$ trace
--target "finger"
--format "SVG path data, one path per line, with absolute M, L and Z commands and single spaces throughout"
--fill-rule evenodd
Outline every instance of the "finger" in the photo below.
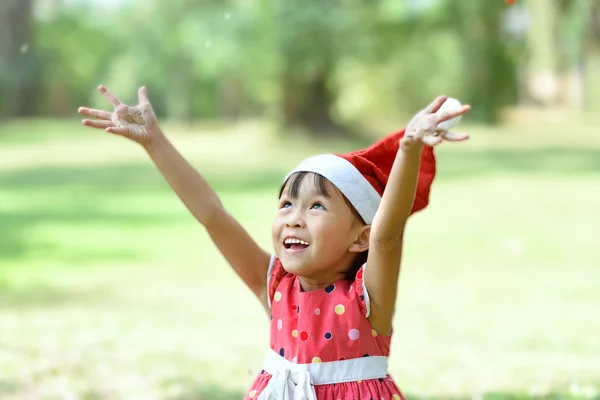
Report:
M 419 133 L 419 129 L 416 128 L 409 132 L 405 132 L 405 138 L 411 138 L 418 137 Z
M 417 138 L 423 138 L 429 133 L 427 130 L 423 129 L 417 129 L 412 137 Z
M 147 90 L 145 87 L 141 87 L 138 92 L 139 105 L 140 104 L 148 104 L 149 106 L 150 102 L 147 94 Z
M 122 135 L 126 135 L 128 131 L 128 128 L 120 127 L 109 127 L 105 129 L 105 131 L 110 133 Z
M 465 133 L 459 133 L 445 132 L 440 136 L 445 140 L 454 142 L 463 141 L 469 139 L 469 135 Z
M 89 127 L 105 129 L 106 128 L 115 126 L 115 125 L 112 121 L 100 120 L 90 120 L 86 119 L 81 122 L 85 126 L 89 126 Z
M 447 99 L 448 97 L 444 95 L 440 96 L 439 96 L 431 103 L 424 109 L 427 114 L 431 114 L 437 112 Z
M 107 100 L 110 103 L 115 107 L 116 107 L 121 104 L 121 101 L 113 94 L 109 91 L 102 85 L 101 84 L 98 88 L 99 91 Z
M 434 146 L 442 142 L 442 140 L 443 140 L 441 136 L 434 136 L 430 135 L 423 137 L 423 139 L 422 139 L 425 144 L 429 146 Z
M 471 108 L 470 105 L 464 105 L 460 108 L 455 110 L 447 111 L 445 111 L 439 114 L 440 115 L 436 114 L 437 124 L 444 122 L 456 117 L 461 116 L 468 112 Z
M 104 120 L 110 120 L 112 115 L 110 112 L 94 109 L 84 108 L 86 107 L 81 107 L 77 110 L 80 114 Z

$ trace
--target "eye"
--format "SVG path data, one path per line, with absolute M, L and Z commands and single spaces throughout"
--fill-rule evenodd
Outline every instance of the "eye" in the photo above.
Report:
M 292 206 L 290 202 L 288 201 L 282 201 L 280 204 L 280 208 L 290 208 Z
M 322 204 L 317 202 L 318 203 L 314 203 L 311 207 L 311 209 L 316 209 L 325 210 L 325 208 Z

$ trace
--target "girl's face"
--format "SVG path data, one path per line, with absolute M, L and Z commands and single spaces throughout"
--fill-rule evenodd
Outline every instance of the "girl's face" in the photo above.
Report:
M 331 182 L 315 174 L 309 173 L 302 176 L 291 176 L 283 189 L 279 203 L 279 209 L 273 222 L 272 233 L 275 252 L 286 271 L 302 278 L 303 285 L 314 289 L 325 286 L 341 278 L 357 254 L 367 249 L 369 228 L 357 219 L 341 193 Z

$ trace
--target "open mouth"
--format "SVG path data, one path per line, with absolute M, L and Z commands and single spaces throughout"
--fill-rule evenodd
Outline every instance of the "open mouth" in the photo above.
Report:
M 283 243 L 285 248 L 289 250 L 296 251 L 300 251 L 306 249 L 310 244 L 304 240 L 292 237 L 289 237 L 285 239 Z

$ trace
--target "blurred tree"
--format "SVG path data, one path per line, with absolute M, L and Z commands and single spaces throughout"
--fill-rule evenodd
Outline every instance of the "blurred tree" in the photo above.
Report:
M 527 71 L 525 77 L 525 87 L 527 95 L 526 99 L 537 104 L 548 105 L 554 104 L 557 100 L 559 91 L 558 64 L 559 64 L 558 43 L 559 36 L 557 31 L 560 14 L 558 8 L 558 0 L 528 0 L 528 5 L 532 18 L 532 23 L 527 35 L 528 49 L 530 55 L 527 61 Z
M 43 65 L 45 79 L 39 86 L 39 92 L 41 103 L 39 107 L 40 112 L 57 116 L 66 116 L 74 113 L 77 107 L 82 104 L 88 104 L 90 95 L 94 92 L 95 86 L 101 83 L 106 71 L 111 64 L 110 55 L 116 46 L 117 39 L 110 36 L 110 31 L 103 29 L 91 20 L 85 17 L 86 11 L 82 8 L 61 8 L 45 19 L 38 21 L 36 51 Z
M 108 75 L 108 83 L 126 93 L 135 93 L 135 89 L 141 84 L 147 84 L 158 116 L 189 121 L 199 118 L 235 118 L 264 110 L 273 100 L 272 78 L 277 57 L 272 47 L 272 19 L 267 8 L 260 2 L 208 1 L 200 3 L 188 0 L 174 0 L 168 3 L 160 0 L 139 0 L 122 7 L 114 23 L 116 34 L 124 40 L 111 56 L 113 62 Z
M 597 110 L 600 106 L 600 93 L 597 89 L 600 85 L 600 0 L 590 0 L 590 8 L 588 30 L 585 46 L 586 60 L 585 59 L 586 75 L 586 106 L 592 110 Z
M 458 98 L 475 106 L 469 120 L 490 123 L 495 123 L 503 106 L 516 103 L 518 95 L 517 54 L 513 50 L 512 42 L 507 36 L 504 24 L 504 13 L 506 9 L 504 2 L 460 2 L 445 0 L 422 2 L 405 0 L 403 8 L 400 1 L 384 1 L 379 24 L 380 37 L 384 38 L 382 55 L 387 52 L 381 60 L 397 75 L 388 77 L 388 81 L 398 92 L 396 100 L 401 107 L 413 111 L 427 103 L 435 96 L 443 93 Z
M 586 55 L 585 47 L 590 17 L 591 0 L 529 0 L 522 10 L 530 15 L 529 19 L 531 23 L 526 33 L 527 57 L 523 60 L 524 68 L 524 78 L 522 82 L 524 104 L 535 104 L 541 106 L 564 106 L 583 109 L 585 105 L 585 97 L 586 75 L 585 71 Z
M 559 51 L 559 68 L 561 72 L 561 88 L 560 99 L 563 104 L 567 106 L 579 109 L 584 109 L 586 104 L 586 95 L 585 91 L 586 81 L 586 73 L 585 69 L 586 57 L 585 49 L 590 23 L 590 14 L 592 2 L 589 0 L 561 0 L 559 6 Z
M 4 115 L 70 115 L 78 104 L 106 106 L 95 92 L 95 86 L 103 82 L 127 101 L 135 101 L 136 88 L 147 84 L 158 116 L 182 120 L 264 117 L 277 119 L 285 128 L 294 127 L 317 134 L 349 134 L 391 119 L 396 125 L 441 92 L 476 105 L 470 119 L 493 123 L 504 106 L 518 103 L 518 87 L 527 88 L 524 93 L 542 105 L 562 101 L 572 104 L 582 103 L 585 63 L 589 63 L 591 45 L 585 46 L 590 4 L 600 0 L 524 0 L 508 8 L 503 1 L 458 2 L 453 0 L 381 0 L 375 3 L 365 0 L 305 0 L 301 6 L 291 0 L 169 0 L 131 0 L 108 5 L 99 0 L 74 1 L 48 0 L 6 0 L 0 3 L 0 99 Z M 530 29 L 526 26 L 507 28 L 507 12 L 522 10 L 534 15 Z M 31 23 L 32 3 L 38 7 L 34 27 Z
M 476 106 L 471 113 L 473 120 L 484 122 L 497 122 L 498 112 L 505 106 L 516 103 L 518 96 L 517 61 L 511 53 L 507 41 L 505 27 L 503 23 L 506 10 L 506 4 L 500 1 L 484 2 L 458 2 L 450 0 L 446 0 L 443 7 L 439 9 L 435 24 L 455 32 L 459 37 L 462 62 L 462 77 L 461 81 L 464 92 L 464 100 Z
M 294 1 L 284 0 L 277 0 L 277 25 L 277 48 L 280 55 L 280 66 L 279 77 L 281 90 L 278 110 L 284 125 L 305 128 L 310 132 L 334 134 L 346 131 L 332 117 L 332 107 L 335 97 L 335 92 L 330 83 L 336 61 L 339 57 L 339 49 L 337 45 L 342 40 L 351 40 L 350 37 L 341 38 L 340 32 L 342 9 L 336 0 L 305 0 L 300 8 Z

